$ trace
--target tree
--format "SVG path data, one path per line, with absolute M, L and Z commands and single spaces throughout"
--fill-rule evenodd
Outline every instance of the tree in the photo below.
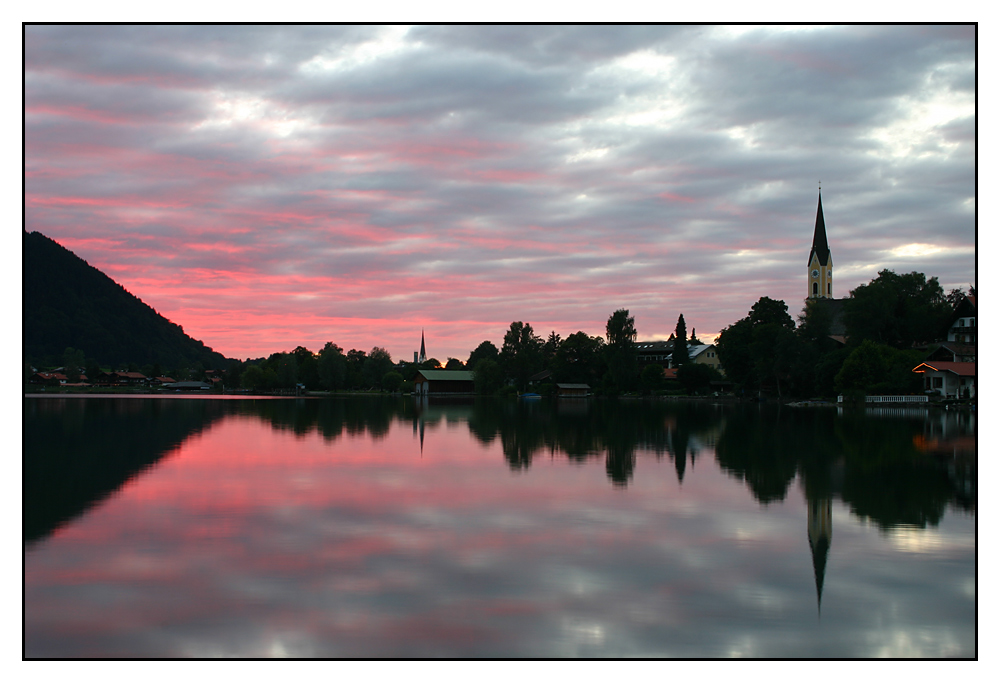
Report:
M 710 388 L 711 381 L 717 380 L 721 379 L 721 374 L 713 367 L 709 365 L 700 363 L 690 362 L 680 367 L 677 371 L 677 379 L 689 395 L 703 394 L 707 393 Z
M 477 348 L 471 352 L 469 357 L 466 363 L 466 367 L 470 368 L 474 368 L 479 360 L 485 358 L 493 360 L 497 360 L 499 353 L 499 349 L 491 342 L 485 339 Z
M 503 344 L 499 357 L 501 366 L 507 376 L 513 378 L 518 389 L 523 390 L 529 377 L 540 370 L 543 363 L 542 340 L 539 336 L 535 334 L 530 324 L 518 321 L 511 323 L 509 330 L 505 335 Z
M 852 290 L 844 310 L 844 320 L 850 344 L 856 345 L 867 339 L 896 348 L 910 348 L 917 344 L 935 341 L 943 334 L 953 310 L 935 276 L 927 280 L 923 273 L 913 272 L 901 275 L 886 269 L 869 283 Z
M 608 372 L 615 391 L 633 391 L 638 387 L 639 374 L 637 354 L 635 347 L 635 342 L 637 335 L 634 320 L 627 309 L 617 309 L 609 318 L 606 324 Z
M 503 385 L 503 374 L 499 365 L 495 360 L 488 358 L 482 358 L 477 361 L 473 371 L 474 383 L 476 393 L 480 395 L 491 395 L 497 392 Z
M 543 348 L 543 353 L 546 365 L 551 365 L 552 361 L 553 361 L 561 343 L 561 336 L 554 331 L 551 331 L 549 336 L 545 342 Z
M 749 388 L 755 385 L 755 368 L 754 359 L 751 352 L 751 345 L 753 337 L 753 326 L 748 316 L 728 326 L 721 331 L 715 345 L 722 365 L 725 369 L 727 378 L 743 388 Z
M 384 390 L 390 392 L 394 392 L 398 391 L 403 382 L 403 377 L 399 372 L 391 371 L 382 376 L 381 385 Z
M 320 384 L 319 379 L 317 356 L 303 346 L 298 346 L 291 352 L 296 360 L 298 372 L 298 381 L 303 384 L 309 389 L 318 389 Z
M 381 388 L 381 381 L 385 374 L 393 369 L 393 362 L 389 353 L 386 349 L 377 346 L 372 348 L 364 362 L 363 367 L 363 374 L 365 385 L 369 387 L 377 387 Z
M 780 392 L 780 379 L 787 371 L 784 358 L 775 357 L 781 351 L 791 349 L 791 343 L 784 331 L 794 331 L 794 322 L 787 312 L 787 306 L 784 301 L 761 297 L 751 308 L 746 317 L 722 330 L 716 342 L 719 358 L 728 378 L 745 389 L 761 387 L 761 381 L 774 379 Z
M 264 388 L 264 372 L 260 365 L 254 364 L 250 364 L 244 371 L 241 376 L 241 384 L 243 388 L 252 391 Z
M 794 321 L 788 313 L 788 308 L 786 303 L 782 300 L 774 300 L 767 297 L 762 297 L 751 307 L 748 317 L 752 325 L 757 326 L 764 324 L 773 323 L 790 329 L 794 329 L 795 325 Z
M 643 368 L 640 376 L 640 380 L 644 393 L 651 393 L 662 388 L 665 378 L 662 366 L 655 363 L 650 363 Z
M 347 352 L 346 357 L 347 364 L 346 373 L 346 386 L 351 389 L 358 389 L 362 387 L 364 381 L 363 372 L 364 362 L 368 355 L 362 350 L 352 349 Z
M 273 369 L 277 376 L 277 387 L 285 389 L 290 389 L 295 388 L 298 380 L 298 366 L 295 355 L 291 353 L 277 353 L 272 355 L 269 361 L 273 360 L 270 367 Z
M 556 381 L 571 383 L 587 383 L 593 388 L 605 372 L 604 341 L 600 336 L 591 337 L 582 331 L 578 331 L 562 341 L 552 362 L 552 368 Z
M 680 314 L 674 332 L 674 343 L 672 357 L 672 364 L 675 368 L 679 368 L 691 361 L 690 360 L 688 349 L 686 327 L 683 314 Z
M 921 377 L 911 371 L 919 363 L 922 353 L 914 351 L 898 350 L 884 344 L 879 344 L 871 340 L 865 340 L 848 355 L 835 379 L 835 385 L 838 391 L 860 391 L 877 394 L 897 394 L 918 393 L 921 388 Z
M 608 346 L 615 349 L 622 348 L 626 348 L 634 344 L 637 337 L 637 332 L 635 326 L 634 317 L 630 316 L 628 309 L 617 309 L 609 318 L 606 325 L 606 334 L 608 342 Z
M 342 348 L 332 342 L 327 342 L 320 352 L 317 362 L 317 372 L 320 386 L 329 391 L 341 390 L 344 386 L 347 368 L 347 360 Z
M 465 369 L 465 365 L 459 360 L 455 358 L 449 357 L 445 366 L 445 370 L 461 370 Z

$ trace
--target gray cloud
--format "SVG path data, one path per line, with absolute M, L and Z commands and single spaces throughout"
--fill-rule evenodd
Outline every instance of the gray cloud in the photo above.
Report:
M 614 305 L 634 308 L 651 330 L 666 329 L 681 311 L 707 336 L 742 316 L 758 296 L 782 298 L 797 312 L 814 216 L 816 183 L 822 179 L 829 237 L 844 294 L 886 266 L 922 270 L 948 286 L 965 286 L 975 275 L 975 33 L 970 27 L 880 26 L 754 28 L 627 26 L 420 26 L 411 28 L 347 26 L 28 26 L 25 41 L 26 224 L 68 244 L 97 266 L 115 269 L 127 287 L 162 311 L 172 311 L 176 287 L 150 288 L 158 261 L 198 270 L 236 268 L 243 274 L 351 277 L 360 283 L 382 281 L 387 272 L 417 289 L 419 278 L 474 278 L 492 289 L 488 306 L 454 282 L 448 307 L 410 290 L 412 309 L 388 303 L 390 292 L 351 303 L 368 318 L 407 316 L 423 320 L 472 311 L 493 325 L 574 309 L 595 334 Z M 441 355 L 463 356 L 481 340 L 454 338 Z M 909 244 L 928 244 L 939 250 L 901 259 L 891 253 Z M 519 280 L 530 276 L 546 302 L 526 301 Z M 186 329 L 198 330 L 198 304 L 185 295 Z M 117 237 L 133 247 L 122 253 L 99 245 L 93 238 Z M 219 350 L 242 357 L 275 350 L 227 350 L 228 340 L 205 340 Z M 247 307 L 270 295 L 250 281 L 244 294 Z M 396 357 L 408 355 L 400 340 L 383 340 Z M 315 313 L 304 304 L 285 302 L 289 312 Z M 146 278 L 129 280 L 130 267 L 141 264 Z

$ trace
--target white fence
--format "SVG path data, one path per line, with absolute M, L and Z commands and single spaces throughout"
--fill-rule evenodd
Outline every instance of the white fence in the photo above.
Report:
M 927 403 L 929 399 L 927 395 L 901 395 L 893 396 L 865 396 L 865 403 Z M 841 394 L 837 399 L 837 403 L 842 403 L 844 398 Z

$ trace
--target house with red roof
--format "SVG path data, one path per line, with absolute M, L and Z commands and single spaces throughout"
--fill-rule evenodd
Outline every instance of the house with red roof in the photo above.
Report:
M 922 374 L 924 378 L 924 392 L 937 392 L 941 395 L 948 398 L 974 398 L 976 394 L 976 362 L 935 361 L 929 359 L 914 368 L 913 372 Z

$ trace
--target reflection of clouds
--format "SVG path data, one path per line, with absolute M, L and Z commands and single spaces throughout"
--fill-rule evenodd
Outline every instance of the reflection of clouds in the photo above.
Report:
M 946 553 L 947 563 L 912 561 L 901 567 L 899 544 L 852 518 L 844 506 L 834 505 L 836 542 L 830 554 L 821 621 L 817 614 L 804 504 L 793 496 L 781 505 L 760 506 L 742 485 L 714 467 L 711 453 L 680 489 L 669 458 L 645 460 L 627 494 L 607 487 L 601 461 L 542 463 L 520 478 L 510 476 L 498 444 L 482 449 L 466 430 L 443 431 L 420 462 L 396 438 L 412 440 L 410 424 L 394 423 L 381 450 L 356 437 L 329 444 L 316 432 L 301 440 L 257 422 L 234 420 L 223 423 L 98 510 L 25 556 L 26 648 L 31 653 L 64 653 L 83 641 L 64 631 L 67 613 L 88 627 L 88 651 L 133 656 L 264 657 L 480 656 L 814 657 L 971 653 L 975 602 L 973 520 L 961 518 L 937 532 L 960 541 L 927 545 L 924 554 Z M 240 458 L 218 456 L 234 441 L 243 449 Z M 928 624 L 941 624 L 936 643 L 923 636 Z M 927 586 L 951 587 L 938 597 Z M 281 461 L 294 473 L 282 477 Z M 475 457 L 459 457 L 475 445 Z
M 949 658 L 969 656 L 969 652 L 960 643 L 950 628 L 923 628 L 909 631 L 893 630 L 888 633 L 875 631 L 868 634 L 871 649 L 870 653 L 864 656 L 883 658 Z
M 951 550 L 966 549 L 975 550 L 975 538 L 971 536 L 946 536 L 936 529 L 924 529 L 900 526 L 889 529 L 886 533 L 888 540 L 897 548 L 908 552 L 921 553 L 937 553 L 946 548 Z

